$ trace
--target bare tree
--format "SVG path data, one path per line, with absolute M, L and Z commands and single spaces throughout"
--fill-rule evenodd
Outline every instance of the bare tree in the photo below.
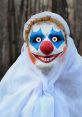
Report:
M 18 55 L 18 49 L 17 40 L 18 42 L 17 35 L 17 27 L 16 22 L 15 9 L 15 5 L 14 0 L 8 0 L 8 31 L 9 35 L 8 33 L 9 40 L 9 44 L 10 56 L 10 63 L 12 64 L 17 57 Z
M 67 1 L 65 0 L 52 0 L 52 11 L 61 15 L 66 19 L 68 18 L 68 10 Z
M 7 17 L 8 9 L 8 1 L 7 0 L 3 1 L 5 0 L 0 0 L 0 78 L 1 78 L 8 68 L 9 64 L 9 60 L 10 62 L 9 57 L 9 50 L 8 35 L 8 31 L 7 28 L 8 30 L 7 24 L 8 20 L 7 19 L 8 15 Z
M 82 14 L 81 16 L 82 8 L 82 0 L 71 0 L 69 1 L 67 0 L 68 6 L 69 17 L 68 18 L 70 23 L 71 35 L 74 39 L 74 41 L 78 50 L 78 51 L 82 56 L 82 32 L 81 34 L 82 28 Z
M 82 54 L 82 31 L 81 33 L 82 29 L 82 14 L 81 16 L 82 8 L 82 0 L 75 0 L 74 3 L 74 22 L 75 20 L 74 25 L 75 25 L 74 32 L 74 38 L 76 38 L 76 45 L 79 53 Z

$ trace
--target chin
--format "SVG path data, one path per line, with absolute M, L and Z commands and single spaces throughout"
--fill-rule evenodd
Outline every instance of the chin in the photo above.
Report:
M 57 65 L 58 61 L 58 59 L 57 59 L 55 60 L 54 60 L 48 63 L 40 62 L 42 61 L 37 60 L 36 65 L 39 69 L 44 69 L 44 71 L 48 69 L 50 70 L 51 69 L 55 66 Z

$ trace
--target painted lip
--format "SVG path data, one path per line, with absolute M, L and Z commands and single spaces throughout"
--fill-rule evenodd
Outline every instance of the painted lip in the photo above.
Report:
M 48 63 L 52 61 L 58 57 L 62 52 L 60 52 L 60 53 L 48 56 L 43 56 L 37 55 L 32 53 L 36 58 L 45 63 Z

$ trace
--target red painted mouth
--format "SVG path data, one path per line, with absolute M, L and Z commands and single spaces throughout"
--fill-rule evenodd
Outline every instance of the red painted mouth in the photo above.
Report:
M 48 63 L 52 61 L 58 57 L 62 52 L 60 52 L 60 53 L 48 56 L 42 56 L 34 54 L 33 54 L 36 58 L 45 63 Z

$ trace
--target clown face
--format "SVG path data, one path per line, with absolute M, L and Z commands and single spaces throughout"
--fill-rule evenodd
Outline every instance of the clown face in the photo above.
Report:
M 29 42 L 28 51 L 31 59 L 34 64 L 40 68 L 50 68 L 55 64 L 56 66 L 57 62 L 59 62 L 60 61 L 65 52 L 67 44 L 66 46 L 66 43 L 64 34 L 65 33 L 61 31 L 54 23 L 46 22 L 40 22 L 42 23 L 37 23 L 33 25 L 31 30 L 29 34 Z

